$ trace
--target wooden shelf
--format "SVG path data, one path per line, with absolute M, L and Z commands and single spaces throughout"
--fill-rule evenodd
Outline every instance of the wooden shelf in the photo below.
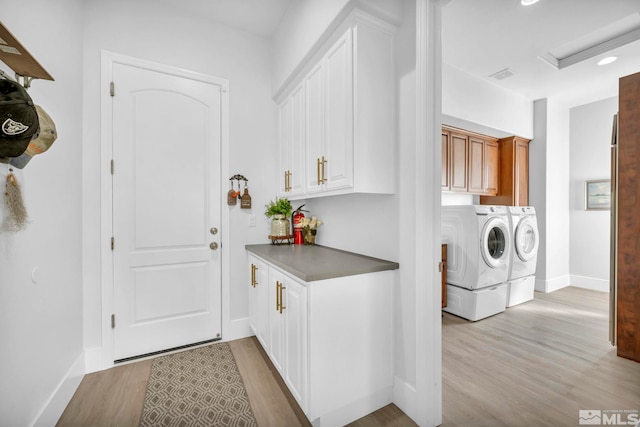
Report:
M 15 72 L 16 76 L 24 79 L 23 86 L 28 87 L 31 79 L 41 79 L 54 81 L 54 79 L 44 68 L 27 50 L 5 26 L 0 21 L 0 60 L 8 66 Z

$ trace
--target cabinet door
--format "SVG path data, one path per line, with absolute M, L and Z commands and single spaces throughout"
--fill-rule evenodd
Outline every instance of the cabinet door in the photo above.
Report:
M 280 374 L 284 377 L 285 357 L 285 318 L 281 312 L 280 308 L 281 294 L 281 287 L 284 275 L 270 266 L 269 270 L 268 301 L 269 335 L 269 347 L 266 349 L 270 359 Z
M 485 174 L 485 182 L 484 193 L 488 195 L 495 195 L 498 193 L 499 171 L 499 146 L 496 140 L 485 141 L 485 156 L 484 154 L 485 162 L 484 168 Z
M 307 367 L 307 288 L 292 280 L 284 278 L 283 282 L 284 286 L 283 295 L 284 332 L 285 338 L 285 367 L 284 380 L 292 394 L 305 412 L 306 410 L 306 387 L 308 371 Z
M 529 174 L 528 161 L 528 142 L 525 140 L 516 139 L 515 146 L 515 169 L 514 174 L 515 184 L 514 205 L 519 206 L 528 206 L 528 178 Z
M 325 130 L 324 145 L 324 162 L 321 166 L 321 174 L 325 181 L 326 190 L 330 190 L 349 187 L 353 187 L 353 98 L 352 45 L 351 30 L 348 30 L 333 46 L 324 58 L 325 78 L 325 87 L 324 126 Z
M 466 135 L 458 134 L 451 131 L 450 138 L 450 154 L 451 158 L 450 167 L 450 187 L 451 191 L 456 191 L 467 192 L 467 159 L 468 139 Z
M 468 141 L 469 152 L 468 185 L 468 191 L 477 194 L 483 193 L 485 188 L 484 179 L 485 173 L 484 169 L 485 159 L 484 155 L 485 153 L 485 141 L 481 139 L 471 136 Z
M 292 111 L 292 102 L 291 97 L 287 97 L 279 106 L 278 115 L 278 130 L 279 152 L 280 156 L 279 163 L 279 181 L 278 190 L 280 197 L 287 197 L 290 186 L 290 178 L 292 163 L 292 119 L 291 115 Z
M 280 157 L 280 176 L 279 180 L 280 184 L 279 189 L 280 197 L 289 197 L 304 194 L 304 166 L 305 139 L 304 130 L 305 112 L 304 95 L 305 93 L 303 84 L 299 84 L 292 92 L 279 106 L 279 135 Z
M 450 154 L 449 150 L 450 144 L 450 136 L 449 132 L 442 131 L 442 152 L 441 175 L 441 186 L 442 190 L 450 190 L 450 180 L 449 176 L 450 168 Z
M 269 286 L 268 266 L 264 262 L 253 256 L 249 256 L 250 285 L 249 292 L 249 322 L 251 328 L 262 345 L 266 350 L 269 346 L 269 329 L 268 306 L 268 284 Z
M 305 187 L 307 193 L 315 193 L 321 191 L 324 187 L 321 173 L 322 161 L 324 154 L 324 71 L 322 60 L 318 65 L 311 70 L 304 80 L 305 90 L 305 130 L 304 134 L 306 143 L 306 154 Z

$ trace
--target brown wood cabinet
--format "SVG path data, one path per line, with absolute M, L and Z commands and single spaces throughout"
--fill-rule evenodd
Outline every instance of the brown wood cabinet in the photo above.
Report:
M 507 138 L 498 139 L 499 151 L 499 178 L 497 195 L 491 196 L 480 196 L 480 203 L 487 205 L 528 206 L 529 204 L 528 194 L 529 168 L 529 144 L 530 140 L 516 136 L 512 136 Z
M 484 195 L 497 195 L 499 170 L 498 165 L 498 156 L 499 150 L 497 139 L 487 136 L 443 125 L 442 132 L 442 168 L 441 183 L 443 191 L 460 192 Z
M 617 238 L 616 277 L 617 289 L 616 340 L 618 356 L 640 362 L 640 249 L 638 245 L 638 237 L 640 233 L 640 216 L 637 209 L 637 202 L 640 197 L 640 183 L 638 179 L 638 166 L 640 162 L 640 72 L 619 79 L 618 145 L 617 202 Z

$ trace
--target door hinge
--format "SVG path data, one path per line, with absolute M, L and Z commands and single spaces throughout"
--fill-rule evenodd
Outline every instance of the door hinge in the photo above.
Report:
M 444 263 L 440 262 L 438 264 L 438 269 L 441 274 L 443 270 L 443 264 Z
M 111 82 L 110 83 L 110 96 L 114 97 L 115 95 L 115 86 L 113 81 Z
M 110 171 L 113 176 L 114 173 L 114 168 L 115 168 L 114 164 L 114 160 L 112 159 L 110 162 Z
M 115 327 L 115 314 L 112 314 L 111 317 L 111 326 L 113 330 Z
M 111 238 L 111 250 L 113 251 L 115 247 L 115 240 L 113 236 Z

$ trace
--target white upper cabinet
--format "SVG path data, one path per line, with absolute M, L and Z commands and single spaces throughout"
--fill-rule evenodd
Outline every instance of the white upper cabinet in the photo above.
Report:
M 305 121 L 305 94 L 304 85 L 300 84 L 293 91 L 279 106 L 279 138 L 280 160 L 280 177 L 279 192 L 281 197 L 288 197 L 304 194 L 304 161 L 305 131 L 304 127 Z
M 333 33 L 325 36 L 325 41 L 293 75 L 276 98 L 280 108 L 281 196 L 296 199 L 348 193 L 370 193 L 393 194 L 396 189 L 396 156 L 397 150 L 395 126 L 394 35 L 395 27 L 379 19 L 355 9 Z M 303 89 L 303 110 L 293 114 L 292 100 Z M 294 138 L 292 129 L 303 129 L 302 135 Z M 292 176 L 301 174 L 305 177 L 301 182 Z M 304 160 L 298 163 L 297 156 Z

